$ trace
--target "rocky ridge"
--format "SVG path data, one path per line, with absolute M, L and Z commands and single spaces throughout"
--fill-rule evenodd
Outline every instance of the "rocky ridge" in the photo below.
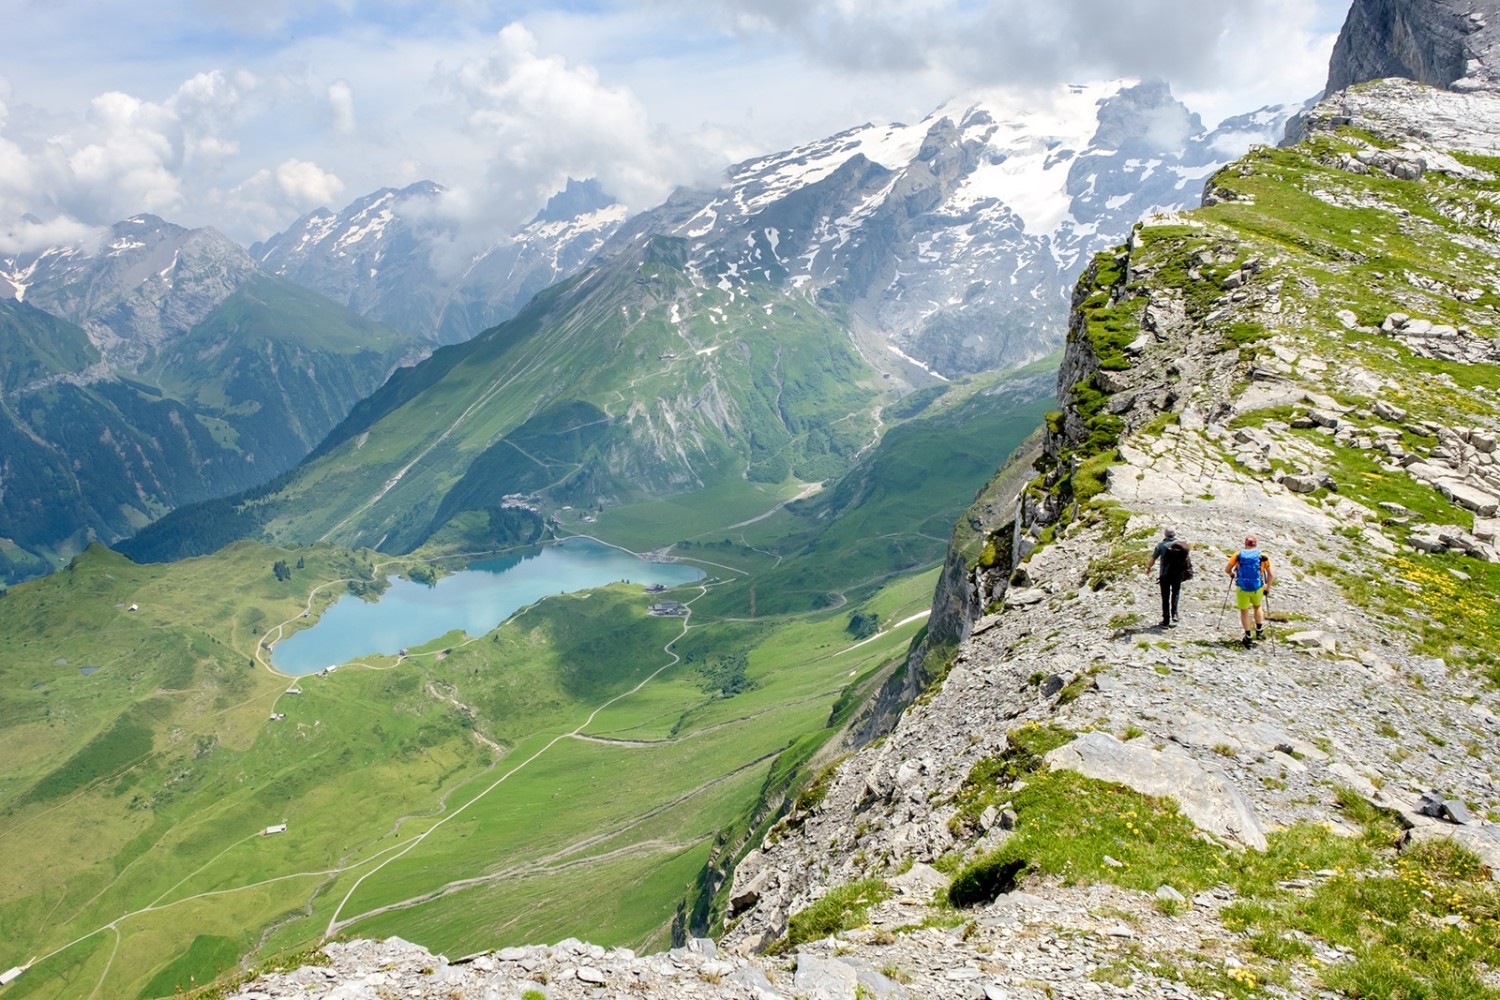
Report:
M 571 181 L 527 224 L 514 233 L 466 255 L 456 244 L 450 223 L 442 221 L 440 207 L 446 189 L 430 181 L 373 192 L 337 212 L 322 208 L 306 215 L 284 231 L 250 248 L 250 255 L 267 270 L 319 292 L 362 314 L 442 344 L 459 343 L 515 315 L 537 292 L 585 267 L 624 220 L 625 211 L 592 182 Z
M 1061 385 L 1065 408 L 1050 420 L 1038 478 L 1014 502 L 987 506 L 985 554 L 950 566 L 951 603 L 964 611 L 943 672 L 886 736 L 832 766 L 736 871 L 724 939 L 653 957 L 566 943 L 446 963 L 402 942 L 327 946 L 331 967 L 254 980 L 234 997 L 544 996 L 885 997 L 1034 998 L 1116 996 L 1345 996 L 1332 985 L 1359 957 L 1318 928 L 1287 930 L 1274 950 L 1246 924 L 1247 906 L 1315 899 L 1324 888 L 1404 869 L 1385 843 L 1360 874 L 1314 865 L 1281 874 L 1265 902 L 1229 877 L 1194 886 L 1188 869 L 1134 886 L 1128 843 L 1060 872 L 1037 868 L 961 910 L 946 905 L 954 873 L 1041 832 L 1064 844 L 1075 836 L 1027 793 L 1075 770 L 1109 779 L 1089 795 L 1124 786 L 1155 796 L 1173 787 L 1194 833 L 1179 849 L 1230 859 L 1358 840 L 1371 815 L 1384 816 L 1412 857 L 1422 844 L 1457 842 L 1500 873 L 1500 699 L 1495 692 L 1494 454 L 1500 403 L 1490 370 L 1500 289 L 1495 229 L 1481 223 L 1496 179 L 1482 159 L 1489 130 L 1441 93 L 1421 97 L 1474 127 L 1443 148 L 1412 132 L 1387 146 L 1338 99 L 1308 116 L 1316 123 L 1296 150 L 1262 150 L 1214 176 L 1199 214 L 1149 220 L 1124 247 L 1098 258 L 1078 286 Z M 1268 638 L 1243 649 L 1220 567 L 1245 532 L 1256 532 L 1276 567 Z M 1162 625 L 1145 558 L 1166 525 L 1193 543 L 1197 567 L 1176 626 Z M 1031 731 L 1067 734 L 1021 780 L 990 779 Z M 1417 916 L 1467 939 L 1495 941 L 1493 918 L 1480 909 Z M 837 900 L 845 919 L 787 944 L 797 922 Z M 1478 989 L 1500 990 L 1494 947 L 1469 965 Z M 1405 100 L 1410 88 L 1396 82 L 1364 89 L 1367 107 Z
M 1402 276 L 1434 313 L 1462 316 L 1468 322 L 1435 323 L 1392 311 L 1367 324 L 1338 297 L 1341 249 L 1323 274 L 1234 229 L 1203 216 L 1143 227 L 1120 255 L 1098 261 L 1080 285 L 1060 387 L 1073 401 L 1052 427 L 1044 462 L 1059 470 L 1021 498 L 1017 522 L 993 525 L 992 546 L 1013 552 L 974 569 L 965 592 L 973 621 L 939 690 L 912 707 L 881 746 L 859 752 L 832 775 L 821 803 L 739 867 L 732 943 L 757 949 L 787 933 L 787 916 L 805 910 L 832 887 L 871 875 L 870 858 L 938 859 L 981 855 L 1007 837 L 1005 810 L 989 811 L 968 831 L 955 803 L 975 766 L 1006 753 L 1008 734 L 1029 721 L 1083 732 L 1070 764 L 1149 791 L 1163 780 L 1213 795 L 1183 807 L 1200 829 L 1221 842 L 1257 846 L 1267 830 L 1307 821 L 1348 833 L 1340 786 L 1402 817 L 1411 837 L 1455 836 L 1500 870 L 1500 838 L 1494 825 L 1500 786 L 1491 764 L 1500 738 L 1500 710 L 1480 657 L 1445 642 L 1454 662 L 1418 648 L 1410 621 L 1354 602 L 1329 579 L 1381 552 L 1398 559 L 1399 586 L 1433 600 L 1486 601 L 1462 587 L 1475 578 L 1463 567 L 1429 570 L 1411 555 L 1456 549 L 1478 565 L 1493 563 L 1495 386 L 1481 373 L 1459 382 L 1445 369 L 1430 396 L 1396 375 L 1394 340 L 1416 357 L 1444 356 L 1461 368 L 1494 343 L 1494 313 L 1462 290 L 1423 296 L 1438 284 L 1417 273 Z M 1288 611 L 1254 652 L 1240 651 L 1227 594 L 1212 582 L 1241 534 L 1252 531 L 1280 558 L 1275 602 Z M 1196 541 L 1199 565 L 1195 604 L 1172 630 L 1140 624 L 1157 618 L 1154 589 L 1130 573 L 1130 541 L 1147 548 L 1165 525 Z M 1434 170 L 1453 158 L 1411 134 L 1374 172 L 1408 184 L 1468 172 Z M 1257 199 L 1235 179 L 1291 167 L 1286 155 L 1266 153 L 1264 169 L 1243 161 L 1211 182 L 1205 201 L 1247 210 Z M 1079 516 L 1077 479 L 1090 463 L 1087 441 L 1102 430 L 1116 433 L 1095 513 Z M 1438 499 L 1417 512 L 1350 487 L 1346 476 L 1405 478 Z M 1389 400 L 1406 397 L 1477 421 L 1477 427 L 1418 420 Z M 1325 165 L 1363 177 L 1380 157 L 1350 158 L 1327 146 L 1311 152 Z M 1140 322 L 1131 340 L 1092 326 L 1094 314 L 1127 310 Z M 1348 205 L 1316 171 L 1298 178 L 1312 199 Z M 1414 230 L 1411 211 L 1381 198 L 1381 211 Z M 1365 91 L 1377 106 L 1385 88 L 1402 101 L 1410 88 L 1395 82 Z M 1434 819 L 1450 798 L 1461 824 Z M 1430 745 L 1417 750 L 1397 738 L 1415 730 Z M 1472 348 L 1433 351 L 1428 344 L 1471 341 Z M 1469 148 L 1489 142 L 1478 127 Z M 1483 264 L 1474 276 L 1495 288 Z

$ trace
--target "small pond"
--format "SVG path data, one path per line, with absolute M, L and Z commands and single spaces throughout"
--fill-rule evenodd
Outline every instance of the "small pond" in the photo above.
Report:
M 684 563 L 651 563 L 629 552 L 586 538 L 574 538 L 530 552 L 480 561 L 429 586 L 395 578 L 376 602 L 347 595 L 329 607 L 314 625 L 275 644 L 271 663 L 284 674 L 303 675 L 372 654 L 395 654 L 403 648 L 418 646 L 457 628 L 471 636 L 484 635 L 520 609 L 546 596 L 585 590 L 619 581 L 643 585 L 658 584 L 670 587 L 703 579 L 703 571 Z

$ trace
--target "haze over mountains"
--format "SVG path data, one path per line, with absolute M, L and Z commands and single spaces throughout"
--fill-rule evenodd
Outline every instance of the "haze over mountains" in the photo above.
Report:
M 624 210 L 600 189 L 597 181 L 571 181 L 518 233 L 501 238 L 474 255 L 451 243 L 456 233 L 435 220 L 433 209 L 446 192 L 434 182 L 420 182 L 398 190 L 386 189 L 357 200 L 337 214 L 323 209 L 306 215 L 287 230 L 251 247 L 249 252 L 265 269 L 318 291 L 360 313 L 444 344 L 460 342 L 520 311 L 533 294 L 584 267 L 625 218 Z
M 212 230 L 187 231 L 147 215 L 119 223 L 100 248 L 58 247 L 0 261 L 0 286 L 21 303 L 82 327 L 99 356 L 84 367 L 10 378 L 13 397 L 66 381 L 87 385 L 126 374 L 188 407 L 174 422 L 191 446 L 149 429 L 162 406 L 135 416 L 93 403 L 67 418 L 73 440 L 132 434 L 143 442 L 98 478 L 86 471 L 45 480 L 37 469 L 61 462 L 56 435 L 10 410 L 19 454 L 36 453 L 10 474 L 28 482 L 57 482 L 67 499 L 43 517 L 11 515 L 6 577 L 14 581 L 55 566 L 92 537 L 113 543 L 174 507 L 267 482 L 304 456 L 399 364 L 414 362 L 434 344 L 457 344 L 517 314 L 538 291 L 599 261 L 638 252 L 643 240 L 666 235 L 684 240 L 670 255 L 693 283 L 732 296 L 754 285 L 801 298 L 847 332 L 873 371 L 897 387 L 1022 365 L 1054 351 L 1061 337 L 1068 279 L 1088 253 L 1115 241 L 1140 214 L 1188 205 L 1206 172 L 1251 144 L 1275 139 L 1292 108 L 1265 109 L 1208 129 L 1160 83 L 1072 86 L 1042 98 L 999 97 L 940 109 L 916 125 L 862 126 L 822 141 L 737 165 L 715 191 L 679 191 L 662 206 L 630 218 L 592 181 L 572 181 L 526 226 L 475 253 L 435 220 L 443 189 L 431 181 L 373 193 L 339 212 L 317 211 L 247 252 Z M 223 354 L 249 326 L 240 318 L 214 325 L 233 298 L 253 301 L 257 328 L 283 347 L 244 345 L 258 357 Z M 343 307 L 384 327 L 331 319 Z M 23 502 L 30 489 L 7 490 L 0 509 Z M 328 340 L 331 328 L 355 330 L 352 340 Z M 333 301 L 309 299 L 291 281 Z M 699 489 L 702 475 L 675 480 Z M 131 468 L 149 460 L 152 474 Z
M 954 101 L 913 125 L 863 125 L 820 141 L 732 166 L 716 190 L 679 190 L 666 203 L 628 219 L 594 181 L 571 181 L 526 228 L 469 256 L 447 242 L 454 234 L 430 222 L 443 189 L 429 182 L 376 193 L 337 213 L 318 211 L 250 251 L 264 266 L 371 316 L 448 344 L 510 317 L 539 288 L 573 273 L 596 256 L 613 256 L 646 235 L 679 235 L 691 241 L 691 266 L 715 282 L 756 274 L 850 311 L 850 324 L 909 379 L 925 380 L 913 365 L 948 377 L 1024 363 L 1055 348 L 1067 302 L 1060 288 L 1088 254 L 1111 243 L 1136 219 L 1151 211 L 1188 207 L 1207 172 L 1253 145 L 1276 142 L 1295 107 L 1268 108 L 1226 120 L 1211 130 L 1158 82 L 1077 85 L 1042 95 L 998 94 L 976 103 Z

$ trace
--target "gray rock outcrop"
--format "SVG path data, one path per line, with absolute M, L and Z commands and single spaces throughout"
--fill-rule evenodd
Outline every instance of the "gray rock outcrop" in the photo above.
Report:
M 1333 50 L 1327 84 L 1328 94 L 1357 84 L 1386 77 L 1400 77 L 1440 88 L 1466 90 L 1493 90 L 1500 86 L 1493 59 L 1500 19 L 1500 4 L 1492 0 L 1354 0 Z
M 1147 795 L 1175 798 L 1187 816 L 1201 829 L 1248 847 L 1264 850 L 1267 842 L 1263 830 L 1246 795 L 1220 770 L 1197 763 L 1185 752 L 1164 752 L 1120 741 L 1106 733 L 1090 732 L 1047 754 L 1045 761 L 1051 768 L 1074 770 L 1088 777 L 1120 783 Z

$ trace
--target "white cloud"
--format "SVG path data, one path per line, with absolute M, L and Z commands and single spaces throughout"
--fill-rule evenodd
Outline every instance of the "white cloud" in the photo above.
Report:
M 629 207 L 644 208 L 659 201 L 682 179 L 715 173 L 726 163 L 716 135 L 707 130 L 675 135 L 654 124 L 645 107 L 628 88 L 606 85 L 592 66 L 571 64 L 560 56 L 541 53 L 535 36 L 521 23 L 512 23 L 499 32 L 486 53 L 440 73 L 440 84 L 462 108 L 464 130 L 479 148 L 487 151 L 481 175 L 457 180 L 444 199 L 444 212 L 486 242 L 516 229 L 571 178 L 597 178 L 603 188 Z
M 1214 103 L 1214 108 L 1194 107 L 1213 119 L 1273 102 L 1300 100 L 1320 90 L 1336 25 L 1330 26 L 1349 0 L 1249 0 L 1240 4 L 1204 4 L 1195 0 L 1140 0 L 1125 7 L 1112 0 L 1059 0 L 1043 5 L 1030 0 L 907 0 L 661 0 L 680 9 L 716 12 L 722 28 L 740 38 L 793 46 L 817 64 L 862 75 L 878 90 L 894 81 L 932 74 L 947 81 L 950 97 L 991 84 L 1049 86 L 1060 83 L 1132 77 L 1168 79 L 1177 95 L 1191 92 Z
M 342 196 L 345 186 L 342 180 L 333 174 L 323 170 L 313 163 L 292 159 L 284 162 L 277 167 L 275 175 L 277 185 L 281 193 L 289 202 L 305 209 L 323 206 L 340 207 L 337 200 Z
M 204 179 L 211 179 L 222 164 L 238 153 L 238 143 L 227 134 L 239 121 L 246 93 L 255 87 L 254 79 L 244 74 L 230 76 L 216 71 L 198 74 L 185 81 L 164 102 L 152 102 L 115 89 L 93 97 L 83 118 L 62 131 L 39 138 L 32 136 L 26 146 L 6 137 L 0 137 L 0 215 L 13 242 L 29 242 L 36 233 L 90 230 L 145 211 L 172 219 L 198 197 Z M 40 224 L 11 222 L 28 217 L 50 220 Z
M 236 218 L 256 232 L 268 234 L 286 226 L 290 220 L 316 208 L 341 209 L 346 185 L 339 177 L 312 162 L 290 159 L 272 168 L 261 169 L 216 199 L 215 206 L 219 211 Z
M 948 98 L 962 99 L 990 85 L 1161 75 L 1207 123 L 1269 103 L 1308 97 L 1322 85 L 1328 50 L 1349 0 L 1251 0 L 1229 5 L 1150 0 L 1127 6 L 1094 0 L 605 0 L 587 3 L 378 0 L 162 0 L 161 4 L 44 5 L 7 24 L 6 85 L 0 80 L 0 227 L 25 215 L 93 225 L 152 210 L 187 225 L 212 225 L 247 243 L 283 228 L 314 202 L 430 178 L 450 188 L 455 221 L 489 239 L 529 216 L 570 177 L 592 176 L 633 209 L 648 207 L 680 183 L 711 179 L 723 163 L 807 141 L 868 120 L 915 120 Z
M 353 89 L 347 80 L 340 79 L 331 84 L 328 89 L 328 99 L 333 121 L 333 128 L 336 134 L 351 135 L 356 131 L 356 124 Z
M 0 254 L 23 254 L 62 245 L 92 247 L 99 244 L 106 233 L 106 229 L 87 225 L 66 217 L 59 217 L 45 222 L 29 219 L 20 219 L 0 223 Z
M 100 222 L 142 212 L 171 213 L 182 204 L 181 181 L 176 171 L 182 160 L 182 138 L 179 123 L 167 109 L 116 91 L 97 96 L 91 104 L 87 129 L 80 135 L 61 137 L 57 146 L 65 153 L 66 176 L 50 179 L 60 184 L 59 193 L 66 211 Z

